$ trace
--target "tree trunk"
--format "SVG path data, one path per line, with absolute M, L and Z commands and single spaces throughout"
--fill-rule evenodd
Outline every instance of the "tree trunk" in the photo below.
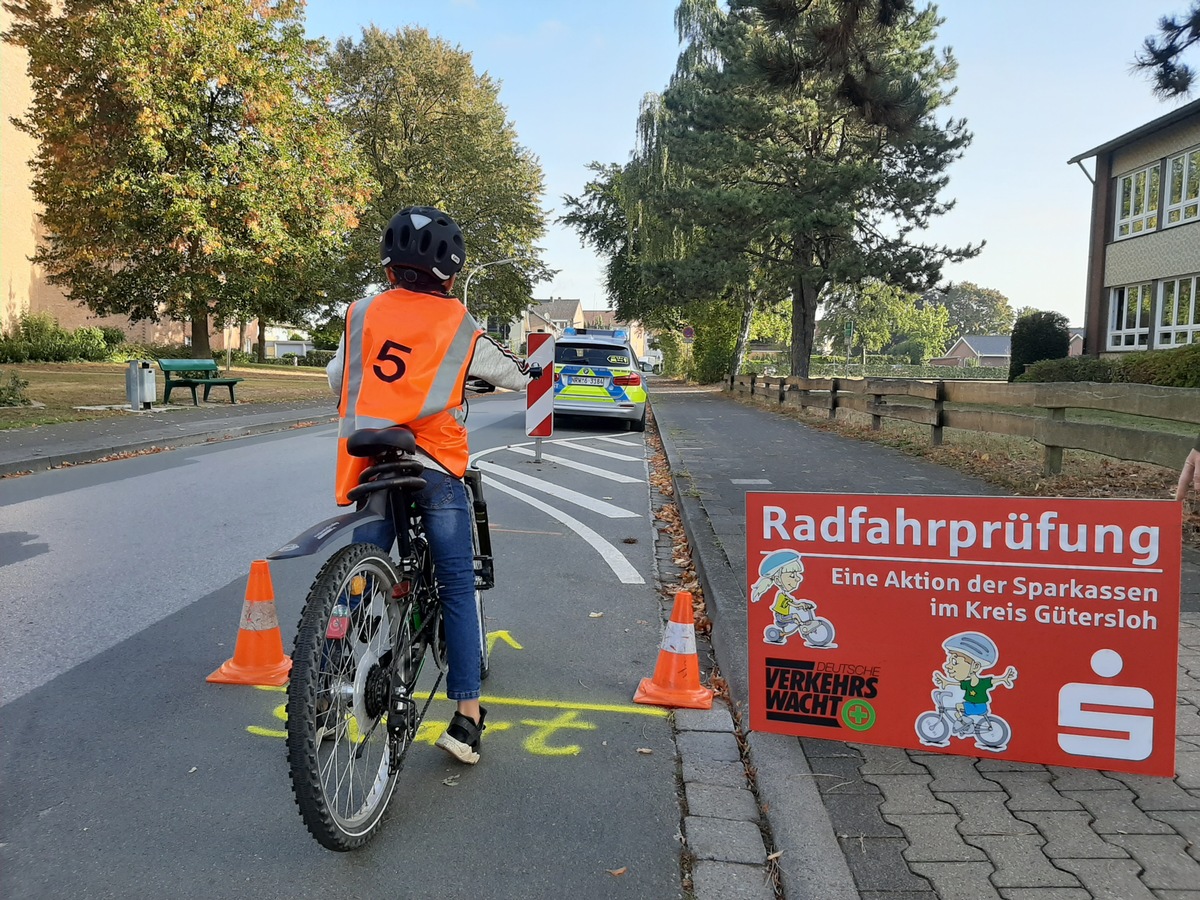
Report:
M 212 355 L 209 337 L 209 318 L 206 311 L 203 315 L 192 315 L 190 322 L 191 326 L 191 348 L 192 352 L 191 359 L 211 359 Z
M 751 288 L 747 284 L 743 307 L 742 320 L 735 348 L 733 363 L 733 372 L 735 376 L 740 374 L 746 352 L 755 303 L 755 299 Z
M 265 346 L 266 340 L 265 336 L 268 325 L 265 319 L 260 317 L 258 321 L 258 335 L 256 345 L 256 358 L 259 363 L 265 363 L 266 359 Z

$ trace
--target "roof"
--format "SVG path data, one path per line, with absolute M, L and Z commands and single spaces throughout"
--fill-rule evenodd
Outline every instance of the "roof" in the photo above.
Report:
M 1195 115 L 1200 115 L 1200 98 L 1182 106 L 1158 118 L 1068 160 L 1068 164 L 1074 164 L 1082 160 L 1100 155 L 1134 142 Z
M 963 342 L 979 356 L 1010 356 L 1011 344 L 1011 338 L 1007 335 L 967 335 L 959 338 L 959 341 Z
M 553 299 L 551 300 L 535 300 L 536 305 L 535 310 L 541 316 L 550 320 L 566 321 L 571 322 L 575 320 L 577 312 L 582 312 L 581 300 L 575 299 Z
M 614 328 L 617 322 L 615 311 L 606 309 L 602 310 L 585 310 L 582 311 L 585 322 L 589 327 L 604 328 Z

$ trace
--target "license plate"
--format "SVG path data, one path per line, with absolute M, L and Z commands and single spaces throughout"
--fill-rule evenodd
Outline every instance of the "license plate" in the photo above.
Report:
M 572 385 L 591 386 L 604 386 L 606 380 L 602 377 L 580 376 L 571 376 L 570 382 Z

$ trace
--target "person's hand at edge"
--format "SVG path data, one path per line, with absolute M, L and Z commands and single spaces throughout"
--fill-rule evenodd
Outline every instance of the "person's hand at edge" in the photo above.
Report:
M 1185 460 L 1179 478 L 1175 493 L 1175 501 L 1183 501 L 1190 488 L 1195 489 L 1200 495 L 1200 449 L 1192 449 Z

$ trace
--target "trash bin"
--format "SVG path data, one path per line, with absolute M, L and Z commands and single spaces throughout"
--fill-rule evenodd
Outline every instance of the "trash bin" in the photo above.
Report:
M 141 360 L 129 360 L 126 376 L 127 399 L 131 410 L 138 411 L 151 409 L 156 397 L 156 389 L 155 376 L 151 361 Z

